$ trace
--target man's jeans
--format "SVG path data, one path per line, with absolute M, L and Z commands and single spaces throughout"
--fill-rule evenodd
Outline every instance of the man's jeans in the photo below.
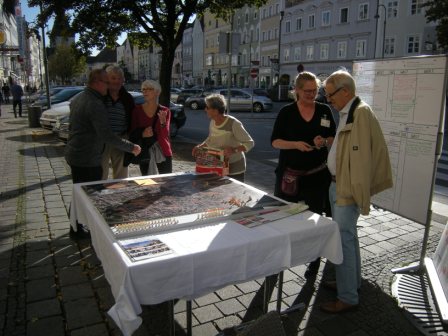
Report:
M 343 262 L 339 265 L 335 265 L 338 299 L 346 303 L 355 305 L 359 303 L 358 290 L 361 285 L 361 266 L 360 251 L 356 225 L 360 214 L 359 208 L 356 204 L 344 206 L 340 206 L 336 205 L 336 183 L 332 182 L 329 189 L 329 197 L 332 211 L 333 219 L 338 224 L 341 236 L 343 255 Z

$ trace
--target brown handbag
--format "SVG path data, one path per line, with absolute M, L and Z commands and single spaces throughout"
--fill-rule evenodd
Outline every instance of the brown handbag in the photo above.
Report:
M 299 180 L 303 176 L 310 175 L 320 171 L 326 168 L 326 163 L 324 163 L 319 166 L 310 170 L 297 170 L 287 167 L 286 167 L 282 177 L 281 190 L 285 195 L 290 196 L 297 196 L 299 192 L 298 185 Z

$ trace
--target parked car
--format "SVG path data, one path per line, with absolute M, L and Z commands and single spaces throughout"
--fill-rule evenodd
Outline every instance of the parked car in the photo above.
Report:
M 69 105 L 71 101 L 76 95 L 72 97 L 67 101 L 61 102 L 62 103 L 52 104 L 52 108 L 43 111 L 39 119 L 41 127 L 46 129 L 53 130 L 55 125 L 58 120 L 64 117 L 69 114 Z
M 249 111 L 260 112 L 272 110 L 273 106 L 272 100 L 268 97 L 262 96 L 255 94 L 253 95 L 242 89 L 230 89 L 230 103 L 229 110 L 240 111 Z M 227 99 L 228 95 L 228 89 L 221 89 L 216 92 L 224 95 Z
M 210 94 L 214 92 L 212 91 L 202 91 L 201 93 L 187 98 L 185 101 L 184 106 L 188 107 L 194 110 L 203 109 L 205 108 L 205 97 Z
M 191 96 L 200 94 L 203 90 L 204 89 L 184 89 L 179 92 L 178 97 L 176 101 L 176 103 L 180 103 L 181 104 L 185 103 L 186 99 Z
M 170 91 L 170 100 L 174 102 L 176 102 L 178 98 L 178 96 L 181 91 L 181 89 L 177 88 L 171 88 Z
M 51 104 L 55 104 L 67 101 L 75 95 L 80 92 L 84 90 L 84 87 L 80 86 L 78 87 L 69 87 L 62 90 L 50 97 Z M 42 108 L 42 110 L 46 110 L 48 105 L 47 98 L 48 97 L 44 96 L 34 102 L 31 106 L 34 106 L 32 107 L 38 106 Z
M 65 142 L 68 140 L 69 130 L 69 112 L 70 114 L 69 103 L 62 105 L 58 106 L 58 116 L 55 120 L 53 130 L 53 132 L 57 134 L 57 137 L 61 140 Z M 185 125 L 186 121 L 186 116 L 183 105 L 170 102 L 171 117 L 170 126 L 170 136 L 174 138 L 177 134 L 179 129 Z M 144 99 L 143 95 L 139 92 L 132 91 L 129 93 L 133 96 L 135 104 L 144 104 Z

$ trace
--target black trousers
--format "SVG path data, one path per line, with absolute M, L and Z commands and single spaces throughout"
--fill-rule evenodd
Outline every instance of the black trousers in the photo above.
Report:
M 22 114 L 22 101 L 20 100 L 13 100 L 13 106 L 14 116 L 17 117 L 16 108 L 18 105 L 19 109 L 19 115 L 21 118 Z
M 73 183 L 80 183 L 87 182 L 98 181 L 102 179 L 102 173 L 103 171 L 102 166 L 92 167 L 82 167 L 70 165 L 72 174 L 72 177 Z

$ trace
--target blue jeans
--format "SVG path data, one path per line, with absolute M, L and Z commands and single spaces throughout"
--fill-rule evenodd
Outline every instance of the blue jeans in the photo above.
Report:
M 333 220 L 338 224 L 341 236 L 343 255 L 343 262 L 339 265 L 335 265 L 337 288 L 337 298 L 346 303 L 355 305 L 359 303 L 358 290 L 361 285 L 361 264 L 360 251 L 356 225 L 360 214 L 359 208 L 356 204 L 343 206 L 336 205 L 336 183 L 332 182 L 329 189 L 329 196 L 332 212 Z

